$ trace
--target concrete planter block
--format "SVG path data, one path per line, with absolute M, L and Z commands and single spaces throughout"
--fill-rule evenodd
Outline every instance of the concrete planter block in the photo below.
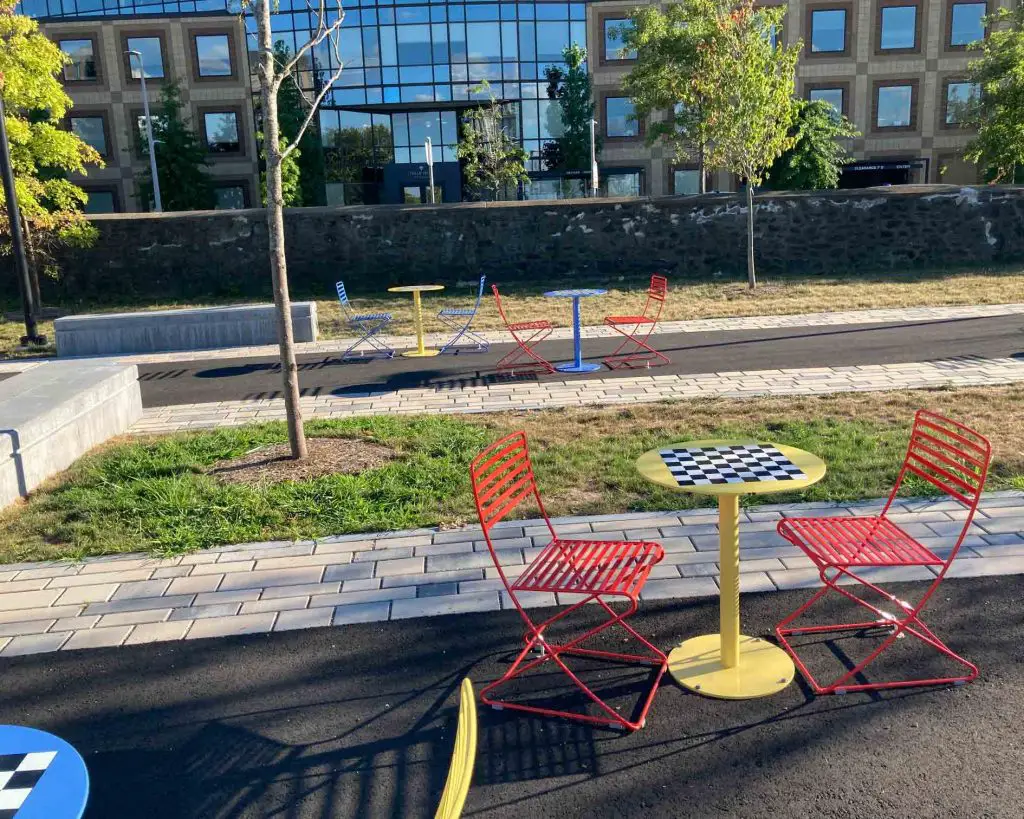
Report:
M 233 306 L 111 314 L 68 316 L 54 321 L 58 356 L 80 356 L 160 352 L 268 345 L 278 342 L 274 305 L 242 305 Z M 317 309 L 315 302 L 292 302 L 291 309 L 295 342 L 312 342 L 318 340 Z
M 136 365 L 55 362 L 39 366 L 5 380 L 0 387 L 0 508 L 27 494 L 46 479 L 65 469 L 89 449 L 126 430 L 143 415 Z

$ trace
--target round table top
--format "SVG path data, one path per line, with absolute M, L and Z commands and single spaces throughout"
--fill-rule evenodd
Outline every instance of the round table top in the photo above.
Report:
M 588 297 L 606 295 L 607 289 L 587 288 L 582 289 L 568 289 L 548 291 L 543 294 L 545 297 L 558 298 L 571 298 Z
M 434 284 L 427 284 L 425 285 L 419 285 L 397 286 L 388 288 L 388 292 L 418 292 L 443 290 L 445 286 Z
M 707 495 L 769 494 L 805 488 L 821 480 L 826 472 L 826 464 L 815 455 L 795 447 L 750 439 L 707 439 L 674 443 L 645 452 L 636 462 L 636 468 L 645 479 L 671 489 Z M 762 480 L 756 479 L 742 479 L 729 483 L 681 484 L 671 472 L 662 455 L 667 452 L 672 457 L 671 451 L 742 447 L 771 447 L 779 452 L 802 473 L 801 477 Z
M 0 789 L 0 807 L 15 808 L 18 819 L 80 819 L 84 812 L 89 792 L 88 773 L 83 759 L 73 747 L 58 737 L 36 729 L 9 725 L 0 725 L 0 781 L 5 783 Z

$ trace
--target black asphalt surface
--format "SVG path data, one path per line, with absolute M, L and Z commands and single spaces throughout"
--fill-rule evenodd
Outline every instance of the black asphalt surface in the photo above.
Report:
M 658 374 L 691 374 L 727 371 L 901 363 L 970 355 L 993 357 L 1024 355 L 1024 316 L 1003 316 L 977 319 L 955 319 L 910 323 L 853 325 L 657 335 L 657 344 L 673 362 L 657 369 Z M 302 392 L 306 395 L 342 395 L 372 391 L 430 387 L 442 389 L 499 382 L 493 367 L 510 346 L 493 345 L 490 353 L 347 363 L 334 356 L 300 356 Z M 139 366 L 144 407 L 280 397 L 281 376 L 274 358 L 225 359 Z M 547 341 L 537 350 L 555 363 L 572 359 L 572 341 Z M 583 339 L 583 351 L 588 360 L 595 361 L 614 350 L 615 339 Z M 541 380 L 631 376 L 637 371 L 604 369 L 590 374 L 542 376 Z
M 468 674 L 479 685 L 497 677 L 523 633 L 516 612 L 497 612 L 221 639 L 49 654 L 0 660 L 0 722 L 32 725 L 62 735 L 83 753 L 93 781 L 88 819 L 172 819 L 432 817 L 444 781 L 453 740 L 459 679 Z M 982 677 L 969 687 L 813 698 L 799 682 L 772 698 L 730 703 L 689 694 L 666 678 L 643 730 L 630 734 L 481 708 L 477 763 L 465 815 L 473 817 L 966 817 L 1019 817 L 1024 715 L 1024 578 L 1008 577 L 948 581 L 934 597 L 930 626 L 982 667 Z M 631 623 L 661 647 L 716 628 L 717 600 L 647 603 Z M 809 595 L 808 591 L 743 596 L 744 632 L 761 635 Z M 909 637 L 873 676 L 945 666 Z M 599 692 L 630 708 L 639 678 L 606 669 L 584 676 Z M 860 638 L 811 647 L 813 669 L 841 669 L 842 651 L 861 657 L 875 642 Z M 922 584 L 897 587 L 906 599 L 924 590 Z M 551 688 L 568 688 L 555 676 Z

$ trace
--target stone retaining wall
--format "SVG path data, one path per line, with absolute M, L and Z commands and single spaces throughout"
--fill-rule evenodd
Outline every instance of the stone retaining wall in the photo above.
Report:
M 542 284 L 584 276 L 590 281 L 614 282 L 621 277 L 641 277 L 660 267 L 697 280 L 743 274 L 746 208 L 740 195 L 648 199 L 298 209 L 286 212 L 289 269 L 293 295 L 331 298 L 336 280 L 345 280 L 351 294 L 382 293 L 386 286 L 409 283 L 469 281 L 483 272 L 497 282 Z M 766 194 L 757 199 L 757 260 L 762 274 L 825 274 L 1007 264 L 1024 261 L 1024 187 L 917 186 L 829 192 Z M 64 300 L 114 301 L 127 298 L 196 300 L 206 296 L 268 299 L 270 291 L 264 213 L 259 210 L 209 213 L 94 216 L 101 237 L 93 249 L 67 253 L 59 295 Z

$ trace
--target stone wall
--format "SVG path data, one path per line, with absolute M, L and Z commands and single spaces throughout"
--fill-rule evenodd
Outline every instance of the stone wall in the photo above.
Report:
M 745 208 L 742 197 L 731 195 L 650 199 L 321 208 L 288 211 L 286 217 L 289 269 L 294 296 L 332 297 L 336 279 L 345 280 L 351 294 L 379 293 L 392 284 L 468 281 L 483 272 L 496 282 L 546 284 L 582 276 L 591 282 L 644 276 L 661 267 L 680 277 L 709 279 L 717 274 L 742 275 L 745 268 Z M 1007 264 L 1024 260 L 1024 188 L 922 186 L 805 194 L 765 194 L 756 201 L 757 260 L 761 274 L 825 274 Z M 94 216 L 101 237 L 94 248 L 67 254 L 58 295 L 64 299 L 109 302 L 130 298 L 193 301 L 206 297 L 268 298 L 270 294 L 263 211 Z

